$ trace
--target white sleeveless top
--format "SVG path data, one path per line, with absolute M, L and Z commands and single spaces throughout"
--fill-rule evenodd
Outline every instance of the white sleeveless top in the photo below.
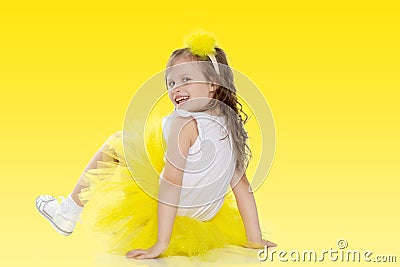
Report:
M 190 112 L 180 109 L 178 109 L 162 119 L 162 126 L 164 138 L 167 142 L 172 120 L 177 116 L 188 117 L 192 116 L 196 121 L 199 135 L 194 143 L 189 149 L 183 177 L 180 200 L 177 214 L 181 216 L 187 216 L 204 221 L 211 220 L 217 213 L 221 207 L 233 176 L 236 162 L 232 147 L 232 139 L 227 133 L 226 121 L 224 117 L 215 116 L 202 112 Z

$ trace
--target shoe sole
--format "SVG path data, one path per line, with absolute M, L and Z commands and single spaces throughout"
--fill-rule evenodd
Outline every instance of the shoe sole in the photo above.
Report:
M 35 205 L 40 214 L 48 221 L 50 222 L 52 226 L 56 231 L 62 235 L 67 236 L 71 235 L 73 233 L 71 232 L 65 231 L 60 228 L 54 223 L 52 219 L 48 214 L 43 212 L 39 207 L 38 204 L 38 200 L 40 197 L 39 195 L 36 199 L 36 205 Z

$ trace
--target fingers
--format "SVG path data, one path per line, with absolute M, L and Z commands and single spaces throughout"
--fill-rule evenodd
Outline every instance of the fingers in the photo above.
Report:
M 146 251 L 141 249 L 134 249 L 136 250 L 132 250 L 126 253 L 126 255 L 128 258 L 132 258 L 136 257 L 140 255 L 142 255 L 146 253 Z
M 153 259 L 157 257 L 164 251 L 164 247 L 158 243 L 157 243 L 148 249 L 135 249 L 130 251 L 126 253 L 126 257 L 130 258 L 139 259 Z
M 147 253 L 136 257 L 134 258 L 136 259 L 152 259 L 155 257 Z
M 150 252 L 148 250 L 136 249 L 137 250 L 132 250 L 127 253 L 126 252 L 126 257 L 130 258 L 141 259 L 152 259 L 156 257 Z
M 268 247 L 275 247 L 278 245 L 272 242 L 267 240 L 263 240 L 264 245 L 266 245 Z

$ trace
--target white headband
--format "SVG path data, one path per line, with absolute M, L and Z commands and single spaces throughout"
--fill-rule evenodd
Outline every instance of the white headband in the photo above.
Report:
M 220 75 L 220 71 L 219 68 L 218 63 L 215 56 L 212 54 L 207 54 L 207 55 L 210 59 L 213 65 L 216 72 Z

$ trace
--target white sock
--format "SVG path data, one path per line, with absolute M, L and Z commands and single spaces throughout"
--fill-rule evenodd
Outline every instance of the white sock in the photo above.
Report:
M 70 193 L 65 200 L 65 201 L 63 205 L 66 205 L 68 210 L 72 210 L 75 214 L 81 214 L 83 210 L 83 207 L 79 206 L 72 198 Z
M 62 200 L 61 205 L 58 200 L 48 202 L 44 208 L 44 211 L 53 218 L 54 218 L 56 213 L 58 209 L 60 209 L 65 219 L 72 221 L 75 221 L 80 220 L 80 216 L 83 210 L 83 207 L 81 207 L 72 199 L 71 195 L 68 195 L 67 197 Z

